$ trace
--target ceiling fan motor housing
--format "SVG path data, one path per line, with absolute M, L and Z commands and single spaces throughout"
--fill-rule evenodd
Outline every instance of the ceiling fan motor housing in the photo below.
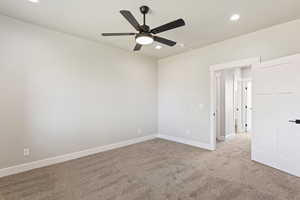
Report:
M 150 31 L 150 27 L 146 25 L 142 25 L 140 26 L 141 30 L 140 33 L 149 33 Z

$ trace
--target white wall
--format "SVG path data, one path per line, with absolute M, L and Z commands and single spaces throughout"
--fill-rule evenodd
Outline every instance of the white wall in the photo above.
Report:
M 100 146 L 151 134 L 157 133 L 157 61 L 151 58 L 138 56 L 133 53 L 117 49 L 100 44 L 14 20 L 0 15 L 0 169 L 19 164 Z M 32 156 L 25 158 L 23 154 L 23 147 L 30 147 Z M 139 127 L 143 133 L 136 132 Z
M 218 43 L 175 56 L 159 60 L 159 133 L 194 140 L 205 143 L 210 143 L 210 81 L 209 66 L 220 63 L 260 56 L 263 61 L 288 55 L 295 54 L 300 52 L 300 20 L 296 20 L 288 23 L 276 26 L 250 34 L 235 38 Z M 188 128 L 191 132 L 185 132 Z

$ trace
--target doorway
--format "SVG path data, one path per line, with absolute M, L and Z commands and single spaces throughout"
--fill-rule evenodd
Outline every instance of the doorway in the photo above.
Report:
M 251 68 L 254 65 L 260 63 L 260 58 L 253 58 L 251 59 L 237 61 L 229 63 L 211 66 L 210 70 L 211 72 L 211 141 L 212 149 L 216 149 L 216 143 L 232 139 L 238 134 L 245 134 L 251 132 L 252 124 L 252 91 Z
M 232 69 L 219 70 L 215 73 L 215 77 L 216 81 L 215 87 L 216 95 L 215 93 L 216 103 L 215 117 L 216 119 L 216 128 L 217 142 L 228 140 L 235 137 L 237 133 L 238 134 L 249 133 L 251 129 L 251 117 L 252 113 L 251 96 L 251 84 L 252 86 L 251 77 L 251 67 L 246 66 L 244 67 L 239 67 Z

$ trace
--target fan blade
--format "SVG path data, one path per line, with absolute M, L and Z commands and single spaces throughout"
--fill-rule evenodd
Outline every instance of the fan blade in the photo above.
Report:
M 140 31 L 140 26 L 138 22 L 134 16 L 132 15 L 130 11 L 125 10 L 121 10 L 120 12 L 133 27 L 138 31 Z
M 164 44 L 169 46 L 173 46 L 176 45 L 176 42 L 163 38 L 162 37 L 154 36 L 154 41 Z
M 134 48 L 134 51 L 138 51 L 141 50 L 142 46 L 143 45 L 137 44 L 136 45 Z
M 102 33 L 102 36 L 127 36 L 134 35 L 137 33 Z
M 158 27 L 151 30 L 151 33 L 155 34 L 159 33 L 173 29 L 180 27 L 185 25 L 185 23 L 183 19 L 180 19 L 176 20 L 172 22 L 166 24 Z

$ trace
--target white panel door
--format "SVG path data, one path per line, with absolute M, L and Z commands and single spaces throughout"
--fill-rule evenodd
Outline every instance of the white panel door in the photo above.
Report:
M 251 132 L 252 124 L 252 83 L 251 81 L 247 81 L 246 84 L 246 94 L 245 92 L 246 96 L 245 98 L 246 102 L 246 106 L 245 109 L 246 113 L 245 117 L 246 121 L 246 132 Z
M 235 107 L 236 114 L 235 112 L 237 127 L 237 132 L 241 133 L 244 132 L 245 132 L 243 121 L 243 107 L 242 109 L 243 104 L 241 103 L 243 103 L 242 99 L 243 95 L 243 82 L 240 80 L 238 80 L 237 83 L 236 100 L 236 109 Z
M 253 67 L 253 129 L 252 152 L 252 159 L 259 162 L 300 177 L 300 125 L 293 121 L 300 119 L 300 54 L 293 56 L 287 57 L 263 63 Z

